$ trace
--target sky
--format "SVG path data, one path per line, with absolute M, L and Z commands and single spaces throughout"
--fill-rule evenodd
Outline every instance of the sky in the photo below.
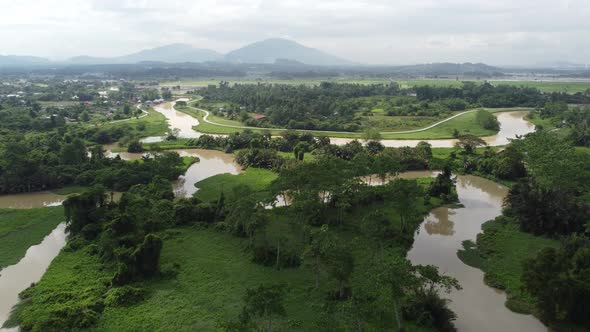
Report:
M 0 0 L 0 54 L 32 55 L 60 59 L 81 55 L 104 56 L 116 56 L 173 43 L 184 43 L 221 52 L 226 52 L 252 42 L 269 38 L 287 38 L 356 62 L 370 64 L 408 64 L 438 62 L 481 62 L 498 65 L 520 65 L 543 64 L 561 61 L 590 64 L 590 0 L 288 0 L 18 0 Z

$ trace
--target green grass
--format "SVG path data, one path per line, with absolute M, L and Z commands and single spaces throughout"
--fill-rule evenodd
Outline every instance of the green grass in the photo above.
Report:
M 186 228 L 180 230 L 173 237 L 166 240 L 161 259 L 163 265 L 176 263 L 180 266 L 180 271 L 175 280 L 163 280 L 144 283 L 151 296 L 145 301 L 127 308 L 107 308 L 95 329 L 97 331 L 211 331 L 221 330 L 218 324 L 237 317 L 242 307 L 242 298 L 246 288 L 256 286 L 262 283 L 270 284 L 283 283 L 288 284 L 290 290 L 287 294 L 285 304 L 289 320 L 278 321 L 276 325 L 277 330 L 287 330 L 291 322 L 300 322 L 299 330 L 312 331 L 318 317 L 316 301 L 321 298 L 321 294 L 313 290 L 313 275 L 306 268 L 277 270 L 252 263 L 248 254 L 244 250 L 245 242 L 226 233 L 216 232 L 210 229 Z
M 289 290 L 285 299 L 287 318 L 274 321 L 276 331 L 314 331 L 318 329 L 316 323 L 321 320 L 321 308 L 328 290 L 335 289 L 337 283 L 323 271 L 321 275 L 321 289 L 314 289 L 314 275 L 308 265 L 280 270 L 255 264 L 251 260 L 251 254 L 244 250 L 248 241 L 210 228 L 194 226 L 173 229 L 163 232 L 164 245 L 161 257 L 162 271 L 169 271 L 172 266 L 178 266 L 176 277 L 163 277 L 136 283 L 134 287 L 141 287 L 147 291 L 147 298 L 139 303 L 123 307 L 105 307 L 96 324 L 87 331 L 219 331 L 221 323 L 237 317 L 243 304 L 242 298 L 246 288 L 264 284 L 286 283 Z M 11 321 L 15 323 L 24 322 L 28 326 L 61 319 L 60 315 L 64 308 L 72 308 L 67 312 L 76 313 L 81 303 L 96 303 L 105 292 L 104 283 L 114 273 L 111 269 L 102 267 L 97 256 L 92 256 L 87 247 L 76 251 L 63 250 L 53 262 L 41 281 L 33 288 L 26 292 L 28 296 L 19 306 Z M 391 201 L 364 206 L 345 216 L 344 225 L 333 229 L 340 238 L 351 243 L 356 266 L 352 281 L 363 283 L 365 272 L 374 262 L 378 248 L 374 242 L 365 238 L 358 233 L 358 220 L 365 214 L 378 209 L 383 210 L 392 220 L 394 227 L 399 228 L 399 216 Z M 280 208 L 265 211 L 271 215 L 267 231 L 271 236 L 280 228 L 288 239 L 301 236 L 301 224 L 286 222 L 293 219 L 288 210 Z M 241 176 L 234 176 L 230 183 L 244 182 L 256 187 L 261 173 L 269 172 L 251 169 L 245 173 L 248 180 L 233 181 Z M 408 247 L 406 242 L 389 241 L 387 250 L 395 254 L 404 255 Z M 433 198 L 429 206 L 419 205 L 418 212 L 425 214 L 440 202 Z M 410 331 L 433 331 L 409 322 L 406 326 Z M 416 229 L 422 220 L 419 216 L 408 227 Z M 426 186 L 432 179 L 419 179 L 421 186 Z
M 534 257 L 539 250 L 546 247 L 559 247 L 559 242 L 553 239 L 537 236 L 520 231 L 517 224 L 510 219 L 501 217 L 483 224 L 483 233 L 478 235 L 476 247 L 473 243 L 464 243 L 465 250 L 458 250 L 458 257 L 468 265 L 482 269 L 485 273 L 484 281 L 490 286 L 505 290 L 508 296 L 506 306 L 513 311 L 523 313 L 534 313 L 535 299 L 522 290 L 521 276 L 523 271 L 523 261 L 528 258 Z
M 0 209 L 0 269 L 7 266 L 15 264 L 24 257 L 27 250 L 30 246 L 38 244 L 60 223 L 64 221 L 64 213 L 62 205 L 57 207 L 53 207 L 30 209 Z
M 139 137 L 162 136 L 170 130 L 165 116 L 158 112 L 152 109 L 147 109 L 148 115 L 139 119 L 135 118 L 130 120 L 112 123 L 107 123 L 96 125 L 101 128 L 110 128 L 123 127 L 131 129 L 128 134 L 132 136 Z M 145 130 L 139 130 L 138 128 L 139 123 L 145 125 Z
M 256 168 L 249 168 L 242 173 L 237 175 L 227 174 L 219 174 L 196 183 L 195 186 L 200 189 L 196 192 L 196 197 L 204 201 L 212 201 L 218 199 L 222 190 L 226 197 L 230 196 L 233 188 L 239 185 L 247 185 L 251 187 L 261 199 L 265 198 L 268 191 L 268 187 L 273 180 L 277 178 L 278 175 L 268 170 Z
M 479 136 L 487 136 L 494 135 L 496 131 L 483 128 L 475 119 L 475 112 L 464 114 L 449 121 L 427 130 L 419 132 L 402 134 L 392 134 L 382 133 L 382 139 L 448 139 L 453 138 L 453 132 L 455 128 L 462 133 L 467 133 Z M 186 113 L 198 119 L 200 123 L 193 128 L 201 133 L 216 134 L 229 134 L 243 131 L 243 129 L 225 127 L 205 122 L 203 119 L 204 113 L 197 110 L 188 108 L 179 108 L 178 110 Z M 327 136 L 339 138 L 355 138 L 360 139 L 364 136 L 362 132 L 352 132 L 348 133 L 332 132 L 333 133 L 312 131 L 310 132 L 317 136 Z M 235 126 L 243 126 L 243 124 L 237 121 L 229 120 L 225 119 L 223 123 Z M 270 130 L 272 135 L 279 135 L 285 130 L 277 129 Z M 256 132 L 268 131 L 269 130 L 259 129 L 253 127 L 248 128 Z M 499 109 L 495 111 L 522 110 L 520 107 L 513 109 Z M 218 117 L 213 117 L 211 114 L 208 119 L 214 123 Z
M 159 85 L 164 86 L 202 87 L 219 84 L 221 80 L 228 81 L 232 84 L 236 83 L 245 84 L 270 83 L 277 84 L 292 84 L 297 85 L 301 84 L 308 85 L 317 85 L 325 81 L 341 83 L 372 84 L 389 83 L 390 79 L 369 79 L 345 77 L 341 78 L 325 77 L 327 78 L 309 79 L 296 79 L 290 80 L 282 79 L 266 79 L 262 80 L 258 79 L 228 78 L 197 80 L 191 80 L 168 82 L 164 82 Z M 491 79 L 489 82 L 495 85 L 508 85 L 522 87 L 536 88 L 543 92 L 565 92 L 570 93 L 583 92 L 590 88 L 590 82 L 553 82 L 531 81 L 504 81 Z M 428 79 L 406 80 L 393 80 L 405 88 L 427 85 L 442 87 L 461 87 L 463 81 L 467 81 L 481 84 L 486 80 L 476 80 L 468 78 L 459 78 L 459 80 L 453 79 Z
M 9 326 L 14 326 L 22 324 L 30 328 L 36 325 L 36 331 L 50 330 L 43 327 L 50 321 L 60 321 L 64 312 L 70 312 L 74 315 L 83 315 L 76 312 L 75 306 L 80 306 L 79 302 L 95 302 L 89 300 L 99 298 L 105 290 L 105 281 L 115 272 L 103 268 L 98 256 L 89 255 L 86 250 L 68 251 L 63 249 L 53 261 L 39 283 L 20 294 L 26 294 L 26 298 L 19 303 L 9 319 L 4 325 Z M 69 330 L 79 330 L 70 326 Z M 67 330 L 65 329 L 52 329 L 56 330 Z

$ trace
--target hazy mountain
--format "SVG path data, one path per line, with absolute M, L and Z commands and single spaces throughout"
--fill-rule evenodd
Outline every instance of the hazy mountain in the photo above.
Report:
M 45 58 L 30 56 L 5 55 L 0 55 L 0 66 L 5 67 L 15 67 L 30 66 L 47 65 L 51 61 Z
M 489 75 L 494 74 L 501 74 L 503 69 L 491 66 L 481 63 L 431 63 L 429 64 L 425 64 L 402 66 L 398 67 L 396 71 L 400 73 L 412 75 L 479 75 L 485 74 Z
M 69 62 L 80 64 L 131 64 L 143 62 L 164 62 L 171 63 L 194 62 L 202 62 L 218 60 L 222 58 L 221 54 L 212 50 L 195 48 L 186 44 L 172 44 L 151 49 L 143 50 L 136 53 L 118 57 L 103 58 L 87 56 L 80 56 L 69 59 Z
M 307 47 L 293 41 L 282 39 L 267 39 L 267 40 L 256 42 L 230 52 L 225 57 L 225 61 L 244 63 L 273 63 L 278 59 L 285 59 L 299 62 L 311 65 L 349 65 L 353 63 L 333 55 L 328 54 L 319 50 Z

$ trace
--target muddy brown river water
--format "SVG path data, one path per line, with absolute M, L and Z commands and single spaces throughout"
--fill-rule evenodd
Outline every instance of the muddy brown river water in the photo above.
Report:
M 458 331 L 547 331 L 546 327 L 532 316 L 513 313 L 504 306 L 505 294 L 483 284 L 483 273 L 462 263 L 456 253 L 464 240 L 474 240 L 484 222 L 501 214 L 502 201 L 507 192 L 506 188 L 491 181 L 471 176 L 458 176 L 457 188 L 460 202 L 465 206 L 457 209 L 441 207 L 433 210 L 425 219 L 416 235 L 413 247 L 407 257 L 415 264 L 431 264 L 439 267 L 440 271 L 458 279 L 463 289 L 451 293 L 448 297 L 452 300 L 450 307 L 459 315 L 456 324 Z M 65 244 L 65 225 L 61 224 L 39 244 L 29 248 L 24 258 L 17 264 L 7 267 L 0 272 L 0 326 L 4 323 L 12 308 L 18 301 L 18 293 L 39 280 L 53 259 Z M 233 160 L 233 156 L 217 151 L 193 149 L 176 150 L 182 156 L 198 156 L 201 162 L 193 164 L 181 178 L 173 184 L 176 196 L 191 196 L 198 190 L 194 184 L 213 175 L 226 173 L 237 174 L 242 170 Z M 497 135 L 483 138 L 490 146 L 506 145 L 509 139 L 534 131 L 534 126 L 524 119 L 525 111 L 498 113 L 501 129 Z M 0 196 L 0 208 L 29 208 L 59 205 L 66 197 L 47 192 L 39 193 Z M 156 106 L 156 110 L 166 116 L 172 128 L 179 128 L 179 137 L 190 138 L 201 136 L 191 128 L 199 123 L 197 119 L 177 111 L 169 103 Z M 385 146 L 415 146 L 420 140 L 382 140 Z M 426 140 L 434 147 L 452 147 L 457 140 Z M 431 172 L 412 172 L 402 176 L 408 178 L 435 175 Z M 123 159 L 140 159 L 142 154 L 119 153 Z M 351 139 L 331 138 L 334 144 L 344 144 Z M 145 142 L 161 140 L 161 137 L 144 139 Z
M 464 264 L 457 256 L 457 250 L 461 249 L 463 240 L 475 240 L 483 223 L 501 214 L 503 200 L 508 191 L 506 187 L 485 179 L 473 176 L 457 176 L 457 190 L 460 203 L 465 207 L 459 208 L 440 207 L 432 210 L 422 223 L 416 235 L 412 249 L 408 252 L 408 258 L 413 264 L 434 265 L 442 272 L 457 279 L 463 289 L 444 296 L 451 300 L 450 307 L 458 316 L 455 325 L 459 331 L 549 331 L 542 323 L 531 315 L 522 315 L 510 311 L 505 307 L 506 293 L 483 284 L 483 271 Z M 433 176 L 432 171 L 412 174 L 416 176 Z

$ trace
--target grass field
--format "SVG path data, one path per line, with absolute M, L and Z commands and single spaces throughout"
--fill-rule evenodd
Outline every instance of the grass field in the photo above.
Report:
M 158 112 L 149 108 L 147 116 L 138 119 L 134 118 L 127 121 L 100 124 L 95 126 L 106 129 L 108 128 L 121 127 L 129 129 L 128 134 L 132 136 L 139 137 L 162 136 L 170 130 L 165 116 Z M 145 126 L 145 130 L 139 130 L 138 126 L 141 124 Z
M 531 296 L 522 290 L 522 283 L 520 279 L 523 271 L 522 264 L 525 259 L 535 256 L 538 251 L 546 247 L 558 247 L 559 241 L 526 233 L 519 231 L 518 226 L 515 222 L 509 219 L 500 217 L 500 218 L 483 224 L 483 233 L 478 236 L 477 245 L 468 242 L 464 243 L 465 249 L 458 252 L 459 258 L 468 265 L 482 269 L 485 273 L 485 282 L 489 285 L 506 291 L 508 296 L 506 306 L 511 310 L 522 313 L 533 313 L 535 302 Z
M 495 131 L 483 128 L 480 124 L 475 121 L 475 112 L 471 112 L 457 117 L 449 121 L 427 130 L 413 133 L 395 134 L 382 133 L 382 139 L 444 139 L 453 138 L 453 132 L 455 128 L 462 133 L 467 133 L 479 136 L 484 136 L 495 135 Z M 203 121 L 204 113 L 195 109 L 187 108 L 178 108 L 178 110 L 186 113 L 198 119 L 200 123 L 194 129 L 202 133 L 215 134 L 228 134 L 242 131 L 244 129 L 225 127 Z M 354 138 L 361 139 L 364 133 L 358 132 L 343 133 L 335 132 L 322 132 L 310 131 L 317 136 L 326 136 L 342 138 Z M 243 126 L 242 122 L 224 119 L 209 114 L 208 120 L 216 123 L 234 126 Z M 275 129 L 269 131 L 274 135 L 279 135 L 285 130 Z M 249 129 L 259 132 L 270 130 L 254 128 Z M 496 111 L 521 110 L 522 109 L 500 109 Z
M 222 79 L 231 83 L 250 84 L 264 83 L 283 84 L 295 84 L 316 85 L 325 81 L 343 83 L 370 84 L 389 83 L 390 79 L 373 79 L 351 78 L 327 78 L 296 80 L 292 80 L 266 79 L 262 80 L 237 78 L 222 78 L 218 79 L 191 80 L 170 82 L 164 82 L 159 85 L 164 86 L 202 87 L 219 84 Z M 570 93 L 583 92 L 590 88 L 590 82 L 573 82 L 551 81 L 504 81 L 491 79 L 490 83 L 500 85 L 509 85 L 521 87 L 529 87 L 536 88 L 543 92 L 565 92 Z M 393 80 L 405 88 L 424 85 L 439 86 L 453 86 L 457 87 L 461 86 L 463 81 L 468 81 L 480 84 L 486 80 L 460 79 L 417 79 L 415 80 Z
M 0 209 L 0 270 L 4 267 L 15 264 L 23 257 L 30 246 L 38 244 L 60 223 L 64 221 L 64 213 L 62 205 L 57 207 L 53 207 L 30 209 Z
M 314 289 L 314 274 L 307 265 L 279 270 L 253 263 L 249 252 L 244 251 L 248 240 L 239 238 L 226 233 L 196 225 L 189 227 L 177 228 L 163 232 L 164 245 L 161 257 L 162 271 L 168 271 L 176 265 L 177 275 L 166 274 L 162 277 L 133 284 L 147 291 L 147 298 L 136 304 L 120 307 L 107 306 L 91 328 L 82 330 L 100 331 L 221 331 L 221 323 L 237 317 L 242 305 L 242 298 L 246 288 L 262 284 L 286 284 L 289 290 L 285 299 L 287 319 L 275 319 L 274 328 L 278 331 L 318 331 L 317 324 L 321 319 L 322 305 L 326 296 L 326 290 L 337 288 L 336 281 L 324 272 L 320 275 L 322 288 Z M 99 299 L 106 290 L 105 283 L 114 272 L 110 267 L 102 268 L 97 256 L 93 256 L 88 247 L 76 251 L 64 250 L 52 263 L 46 274 L 36 286 L 27 292 L 28 298 L 18 308 L 10 321 L 14 324 L 24 321 L 29 326 L 42 323 L 49 320 L 59 320 L 61 315 L 78 310 L 80 305 L 90 305 Z M 355 270 L 352 282 L 361 282 L 378 249 L 374 242 L 359 236 L 356 224 L 362 215 L 380 209 L 390 217 L 395 227 L 399 227 L 399 217 L 391 202 L 370 204 L 345 217 L 345 226 L 335 230 L 342 241 L 354 242 Z M 293 224 L 287 223 L 283 214 L 276 210 L 266 211 L 271 215 L 268 229 L 284 229 L 284 237 L 300 236 L 300 230 Z M 386 250 L 392 253 L 404 255 L 407 247 L 394 240 Z M 418 207 L 419 213 L 426 213 L 438 203 L 438 199 L 432 199 L 431 205 Z M 407 323 L 406 328 L 410 331 L 434 331 L 428 328 L 420 327 Z M 417 228 L 422 219 L 418 217 L 410 227 Z M 425 179 L 419 182 L 426 186 L 432 179 Z M 253 181 L 244 181 L 254 186 Z
M 273 180 L 277 178 L 277 174 L 269 170 L 254 168 L 249 168 L 242 173 L 237 175 L 227 174 L 219 174 L 194 184 L 200 190 L 196 192 L 196 197 L 204 201 L 212 201 L 218 199 L 222 190 L 223 190 L 225 196 L 227 197 L 231 196 L 232 190 L 235 187 L 239 185 L 248 185 L 254 190 L 260 199 L 264 199 L 267 195 L 268 191 L 268 187 Z

